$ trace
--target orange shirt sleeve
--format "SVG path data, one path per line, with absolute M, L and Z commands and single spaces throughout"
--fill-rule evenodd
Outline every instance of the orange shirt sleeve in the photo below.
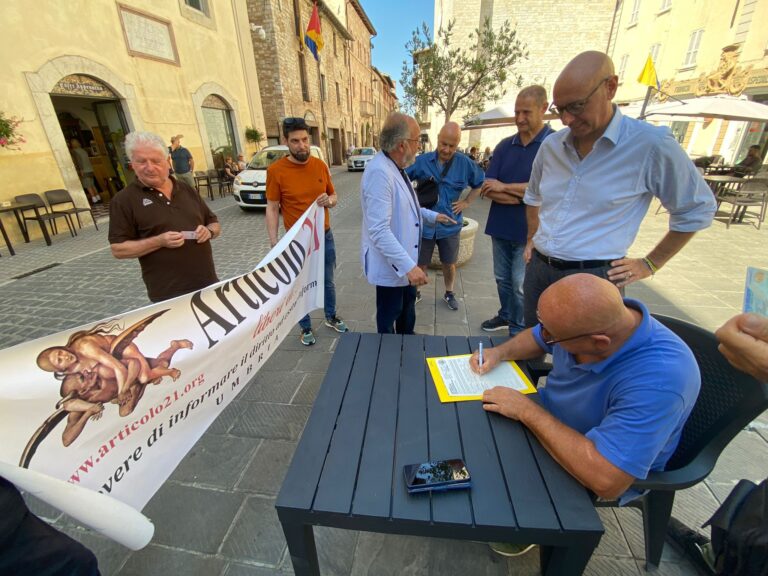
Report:
M 267 200 L 271 201 L 280 202 L 281 198 L 281 191 L 279 181 L 279 170 L 278 163 L 275 163 L 267 168 L 266 189 L 266 194 Z

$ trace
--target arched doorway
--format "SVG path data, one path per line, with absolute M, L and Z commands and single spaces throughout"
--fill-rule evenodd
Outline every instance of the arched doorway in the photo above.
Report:
M 28 87 L 34 99 L 40 121 L 48 139 L 53 157 L 61 173 L 65 188 L 69 190 L 76 197 L 82 194 L 82 187 L 54 106 L 51 94 L 54 89 L 64 78 L 75 75 L 85 75 L 98 81 L 111 92 L 110 100 L 119 102 L 122 118 L 126 126 L 125 131 L 141 130 L 143 127 L 133 86 L 123 81 L 121 77 L 106 66 L 82 56 L 62 56 L 48 61 L 35 72 L 25 72 Z M 81 196 L 80 204 L 86 200 Z
M 72 74 L 64 77 L 55 84 L 50 93 L 51 102 L 62 133 L 72 155 L 73 161 L 78 170 L 83 188 L 99 194 L 90 201 L 102 201 L 106 205 L 114 194 L 134 179 L 133 173 L 128 168 L 129 163 L 124 148 L 125 135 L 129 130 L 120 100 L 111 88 L 96 78 L 83 74 Z M 75 155 L 76 148 L 81 148 L 87 156 L 80 152 Z
M 206 129 L 210 151 L 214 167 L 218 170 L 223 169 L 226 156 L 236 159 L 239 150 L 234 131 L 231 113 L 231 108 L 223 98 L 216 94 L 210 94 L 202 101 L 202 114 Z

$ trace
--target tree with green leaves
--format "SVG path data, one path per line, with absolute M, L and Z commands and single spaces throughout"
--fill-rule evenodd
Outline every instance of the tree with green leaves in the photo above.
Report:
M 437 31 L 437 40 L 434 40 L 426 23 L 414 31 L 412 38 L 406 45 L 411 57 L 411 62 L 404 61 L 401 79 L 405 100 L 405 108 L 413 113 L 428 106 L 435 106 L 445 114 L 445 122 L 449 121 L 454 113 L 461 108 L 468 116 L 482 111 L 486 102 L 498 100 L 505 95 L 510 78 L 519 87 L 522 83 L 522 77 L 513 71 L 513 65 L 520 59 L 528 56 L 525 44 L 517 38 L 517 32 L 507 20 L 495 31 L 490 20 L 486 18 L 482 26 L 470 33 L 465 46 L 456 45 L 453 20 Z

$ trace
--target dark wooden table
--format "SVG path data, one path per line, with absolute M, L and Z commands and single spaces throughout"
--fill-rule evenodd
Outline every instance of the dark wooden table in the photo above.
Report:
M 30 240 L 27 229 L 24 223 L 22 216 L 24 210 L 33 210 L 38 219 L 40 215 L 37 206 L 31 203 L 24 203 L 12 202 L 8 205 L 4 206 L 0 205 L 0 213 L 13 212 L 20 230 L 24 239 L 25 243 L 29 243 Z M 0 220 L 0 230 L 2 234 L 11 255 L 15 255 L 15 252 L 11 244 L 4 227 Z M 51 239 L 45 226 L 41 224 L 42 233 L 47 245 L 51 246 Z
M 530 432 L 517 422 L 484 411 L 480 402 L 440 403 L 425 361 L 426 357 L 468 353 L 482 341 L 486 347 L 492 342 L 486 338 L 387 335 L 348 333 L 341 337 L 277 499 L 276 506 L 297 576 L 320 574 L 312 525 L 367 531 L 471 540 L 541 544 L 542 573 L 554 575 L 582 574 L 603 533 L 603 527 L 587 491 L 552 459 Z M 472 489 L 441 493 L 408 495 L 403 478 L 403 466 L 410 463 L 463 457 L 472 477 Z

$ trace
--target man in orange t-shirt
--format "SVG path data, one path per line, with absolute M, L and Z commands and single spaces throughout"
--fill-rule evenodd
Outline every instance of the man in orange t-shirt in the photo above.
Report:
M 337 198 L 327 165 L 321 160 L 310 155 L 309 127 L 303 118 L 286 118 L 281 125 L 285 142 L 289 150 L 289 155 L 273 163 L 267 170 L 266 193 L 267 199 L 266 220 L 271 246 L 275 246 L 278 239 L 279 215 L 282 208 L 284 226 L 286 230 L 292 226 L 313 202 L 325 209 L 325 280 L 324 303 L 325 325 L 339 332 L 348 332 L 347 325 L 336 315 L 336 299 L 334 277 L 336 263 L 335 244 L 330 225 L 328 210 L 337 204 Z M 300 340 L 304 345 L 309 346 L 315 343 L 310 317 L 308 313 L 299 323 L 301 330 Z

